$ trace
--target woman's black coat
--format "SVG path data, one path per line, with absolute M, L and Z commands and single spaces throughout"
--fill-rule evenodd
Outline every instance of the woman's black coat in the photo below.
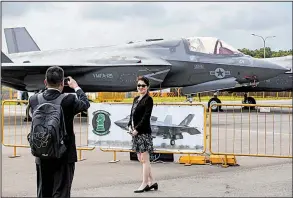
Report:
M 139 101 L 139 102 L 133 114 L 131 113 L 128 125 L 128 127 L 131 126 L 132 118 L 133 118 L 134 125 L 134 129 L 136 129 L 138 133 L 138 134 L 149 133 L 149 135 L 152 131 L 151 130 L 150 120 L 152 112 L 153 106 L 153 101 L 152 97 L 147 94 Z M 132 113 L 133 104 L 135 104 L 137 101 L 139 97 L 140 96 L 138 96 L 134 98 L 132 106 L 131 111 Z

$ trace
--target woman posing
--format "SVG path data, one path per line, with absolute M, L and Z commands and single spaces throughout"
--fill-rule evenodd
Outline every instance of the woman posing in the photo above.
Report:
M 129 129 L 129 133 L 133 136 L 133 143 L 132 150 L 137 153 L 138 160 L 142 163 L 143 169 L 143 180 L 141 185 L 138 189 L 133 192 L 139 193 L 153 189 L 158 190 L 158 184 L 153 182 L 153 178 L 151 170 L 150 159 L 150 153 L 153 152 L 153 142 L 151 133 L 152 133 L 151 129 L 150 120 L 152 112 L 153 106 L 153 100 L 149 93 L 149 80 L 144 77 L 139 77 L 137 81 L 137 89 L 140 95 L 134 98 L 133 103 L 131 110 L 130 119 L 128 125 Z

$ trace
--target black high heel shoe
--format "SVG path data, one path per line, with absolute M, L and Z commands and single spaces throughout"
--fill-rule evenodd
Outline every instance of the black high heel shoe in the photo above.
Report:
M 145 185 L 147 186 L 141 190 L 135 190 L 134 193 L 141 193 L 145 191 L 148 191 L 146 190 L 150 188 L 149 185 Z
M 158 183 L 155 183 L 151 185 L 146 191 L 148 191 L 152 189 L 157 190 L 158 190 Z

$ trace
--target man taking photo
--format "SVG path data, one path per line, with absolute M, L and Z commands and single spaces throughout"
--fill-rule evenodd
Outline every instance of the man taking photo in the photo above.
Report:
M 42 93 L 33 95 L 29 100 L 29 104 L 32 110 L 32 125 L 31 132 L 28 136 L 32 153 L 35 157 L 37 176 L 37 197 L 59 197 L 65 198 L 70 197 L 72 184 L 75 168 L 75 162 L 77 162 L 77 158 L 75 138 L 73 122 L 75 115 L 87 110 L 90 106 L 90 104 L 87 97 L 74 79 L 68 76 L 68 86 L 73 89 L 74 89 L 77 96 L 70 94 L 66 95 L 62 93 L 64 86 L 64 72 L 62 68 L 57 66 L 54 66 L 47 69 L 44 82 L 47 89 Z

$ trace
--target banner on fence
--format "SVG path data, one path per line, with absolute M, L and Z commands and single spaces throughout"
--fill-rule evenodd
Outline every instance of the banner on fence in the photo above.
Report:
M 200 105 L 154 105 L 152 113 L 151 122 L 153 141 L 155 149 L 170 152 L 184 152 L 188 153 L 195 152 L 203 152 L 204 146 L 204 107 Z M 98 103 L 92 103 L 91 107 L 88 111 L 89 120 L 88 141 L 88 146 L 97 146 L 103 149 L 108 149 L 127 150 L 132 148 L 132 136 L 128 133 L 128 123 L 132 104 Z

